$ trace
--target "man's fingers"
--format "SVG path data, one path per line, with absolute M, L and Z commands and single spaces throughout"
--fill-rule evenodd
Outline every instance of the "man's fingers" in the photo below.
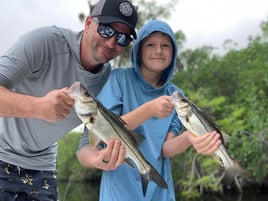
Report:
M 115 167 L 118 167 L 119 166 L 124 162 L 125 158 L 125 147 L 122 145 L 120 145 L 119 149 L 119 153 L 117 161 L 115 165 Z
M 102 164 L 102 169 L 107 170 L 112 170 L 116 168 L 123 163 L 125 156 L 125 147 L 122 145 L 121 144 L 120 140 L 110 140 L 107 144 L 107 146 L 103 155 L 102 156 L 101 160 Z
M 111 164 L 109 165 L 114 166 L 115 166 L 116 162 L 117 162 L 119 153 L 120 145 L 121 145 L 120 140 L 115 140 L 114 143 L 112 151 L 111 149 L 110 160 Z

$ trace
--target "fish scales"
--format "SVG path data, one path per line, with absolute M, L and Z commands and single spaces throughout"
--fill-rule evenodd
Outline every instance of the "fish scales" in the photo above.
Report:
M 172 100 L 179 118 L 182 123 L 186 129 L 196 136 L 200 136 L 204 135 L 209 132 L 215 131 L 219 133 L 222 143 L 218 149 L 213 154 L 215 159 L 223 166 L 227 168 L 228 168 L 232 167 L 234 163 L 224 144 L 223 136 L 221 131 L 214 121 L 204 112 L 194 104 L 178 91 L 174 91 L 172 95 Z
M 120 139 L 126 150 L 125 161 L 131 168 L 135 168 L 134 163 L 138 169 L 141 176 L 142 190 L 145 197 L 146 192 L 149 181 L 153 181 L 162 188 L 169 188 L 166 182 L 163 178 L 151 164 L 145 159 L 143 155 L 138 148 L 138 143 L 145 139 L 144 137 L 126 128 L 125 123 L 120 117 L 121 116 L 116 115 L 103 106 L 101 102 L 97 100 L 94 96 L 90 95 L 83 85 L 79 82 L 75 82 L 68 90 L 68 94 L 75 99 L 74 107 L 77 115 L 89 130 L 89 135 L 90 145 L 94 148 L 102 141 L 106 143 L 111 139 Z

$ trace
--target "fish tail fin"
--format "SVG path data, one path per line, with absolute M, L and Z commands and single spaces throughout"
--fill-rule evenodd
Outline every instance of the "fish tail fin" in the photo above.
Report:
M 229 168 L 233 166 L 234 165 L 234 161 L 233 160 L 227 151 L 223 146 L 220 146 L 218 150 L 215 153 L 216 160 L 220 162 L 220 164 L 226 168 Z
M 143 191 L 143 195 L 145 196 L 147 189 L 148 184 L 150 180 L 154 181 L 159 187 L 164 188 L 168 188 L 168 186 L 166 182 L 160 174 L 151 166 L 150 169 L 150 171 L 145 174 L 141 174 L 142 186 Z

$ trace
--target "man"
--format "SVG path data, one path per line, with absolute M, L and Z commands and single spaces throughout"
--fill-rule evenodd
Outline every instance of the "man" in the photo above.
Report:
M 40 200 L 44 201 L 57 200 L 57 190 L 56 167 L 57 140 L 81 123 L 72 108 L 74 100 L 68 96 L 67 88 L 74 82 L 78 80 L 94 95 L 98 94 L 111 72 L 111 67 L 108 62 L 122 53 L 131 40 L 136 38 L 135 27 L 137 23 L 137 12 L 132 4 L 126 0 L 100 0 L 86 20 L 84 30 L 78 33 L 70 30 L 53 26 L 36 29 L 22 36 L 0 59 L 0 182 L 0 201 L 21 200 Z M 107 146 L 114 148 L 120 147 L 120 142 L 112 142 Z

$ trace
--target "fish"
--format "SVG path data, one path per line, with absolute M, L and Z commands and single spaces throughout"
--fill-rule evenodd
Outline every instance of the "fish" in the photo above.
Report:
M 220 139 L 222 143 L 219 147 L 213 154 L 214 157 L 217 162 L 222 166 L 226 168 L 230 168 L 234 166 L 234 161 L 230 154 L 229 153 L 224 143 L 224 137 L 225 133 L 224 132 L 220 130 L 219 126 L 214 122 L 210 116 L 193 103 L 185 96 L 177 90 L 172 93 L 171 98 L 176 110 L 178 117 L 185 128 L 192 133 L 192 134 L 196 136 L 200 136 L 204 135 L 209 132 L 215 131 L 220 134 Z
M 139 143 L 141 143 L 145 138 L 141 135 L 131 130 L 127 129 L 126 124 L 120 117 L 109 110 L 98 100 L 86 90 L 86 89 L 81 83 L 77 81 L 72 84 L 68 89 L 68 93 L 74 100 L 74 108 L 77 115 L 89 131 L 89 135 L 90 147 L 95 148 L 101 141 L 107 144 L 110 139 L 120 139 L 126 150 L 124 162 L 132 168 L 137 168 L 140 174 L 141 178 L 142 188 L 143 194 L 145 197 L 149 181 L 153 181 L 159 186 L 165 189 L 169 187 L 164 179 L 158 172 L 145 158 L 141 152 L 138 148 Z

